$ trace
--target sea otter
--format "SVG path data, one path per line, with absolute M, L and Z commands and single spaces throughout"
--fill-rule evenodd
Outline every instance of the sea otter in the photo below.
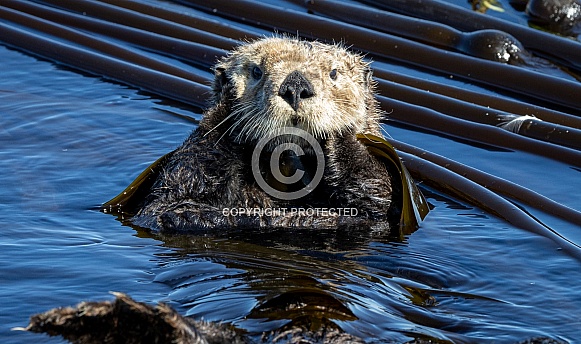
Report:
M 350 226 L 365 226 L 388 230 L 399 224 L 403 201 L 401 171 L 397 165 L 370 153 L 369 147 L 362 142 L 362 138 L 381 138 L 379 121 L 381 112 L 374 96 L 375 85 L 369 65 L 362 57 L 338 44 L 330 45 L 318 42 L 309 42 L 287 37 L 271 37 L 241 45 L 216 64 L 211 105 L 197 128 L 181 146 L 155 163 L 141 180 L 104 206 L 107 211 L 120 210 L 133 216 L 132 222 L 139 226 L 163 230 L 186 230 L 240 227 L 293 227 L 310 228 Z

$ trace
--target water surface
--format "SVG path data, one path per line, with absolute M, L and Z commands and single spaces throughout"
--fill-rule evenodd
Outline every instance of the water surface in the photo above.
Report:
M 195 127 L 202 111 L 98 78 L 76 72 L 0 46 L 0 202 L 2 235 L 0 241 L 0 340 L 4 343 L 62 343 L 60 339 L 9 330 L 27 324 L 29 315 L 86 300 L 112 299 L 108 291 L 121 291 L 144 303 L 167 302 L 184 314 L 212 321 L 230 322 L 258 337 L 260 332 L 276 328 L 288 321 L 285 313 L 270 315 L 261 308 L 268 301 L 294 292 L 313 293 L 323 302 L 345 306 L 332 319 L 347 332 L 375 342 L 403 342 L 417 336 L 461 343 L 509 343 L 537 336 L 546 336 L 573 342 L 580 338 L 581 312 L 581 264 L 548 239 L 513 226 L 489 214 L 426 187 L 421 188 L 434 208 L 420 228 L 400 242 L 358 233 L 346 237 L 334 232 L 304 233 L 230 233 L 212 236 L 164 237 L 128 226 L 97 210 L 99 205 L 116 195 L 150 163 L 179 145 Z M 530 154 L 479 146 L 389 123 L 384 128 L 394 138 L 440 154 L 526 186 L 575 209 L 581 209 L 580 172 L 564 164 Z M 572 242 L 581 243 L 580 228 L 530 208 L 525 209 Z M 443 77 L 431 76 L 440 82 L 458 83 Z

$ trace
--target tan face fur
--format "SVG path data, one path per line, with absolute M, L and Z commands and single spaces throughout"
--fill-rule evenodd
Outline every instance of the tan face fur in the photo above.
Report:
M 349 52 L 340 45 L 329 45 L 317 42 L 305 42 L 290 38 L 276 38 L 263 39 L 241 46 L 219 62 L 216 67 L 216 83 L 225 82 L 230 84 L 234 100 L 229 118 L 233 124 L 226 131 L 238 142 L 260 139 L 285 127 L 296 127 L 305 130 L 318 139 L 349 133 L 378 133 L 378 109 L 373 96 L 373 84 L 369 66 L 360 56 Z M 287 85 L 288 75 L 296 71 L 310 83 L 309 89 L 313 93 L 302 98 L 293 105 L 281 95 L 281 85 Z M 221 85 L 214 85 L 215 90 L 221 89 Z M 226 95 L 220 94 L 215 101 Z

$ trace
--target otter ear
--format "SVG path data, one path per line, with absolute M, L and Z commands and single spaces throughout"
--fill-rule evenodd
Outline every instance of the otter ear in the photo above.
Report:
M 214 70 L 214 76 L 213 89 L 215 94 L 221 96 L 223 92 L 225 86 L 227 86 L 229 82 L 224 67 L 221 67 L 217 66 Z
M 366 88 L 372 90 L 375 88 L 375 82 L 373 79 L 373 72 L 370 66 L 368 65 L 366 65 L 363 69 L 364 76 L 363 80 Z

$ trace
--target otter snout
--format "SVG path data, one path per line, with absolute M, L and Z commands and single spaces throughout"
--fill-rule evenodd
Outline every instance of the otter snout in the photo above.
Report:
M 309 98 L 315 95 L 314 89 L 312 85 L 301 72 L 295 70 L 288 75 L 282 83 L 277 94 L 281 97 L 297 112 L 299 105 L 300 101 L 304 99 Z

